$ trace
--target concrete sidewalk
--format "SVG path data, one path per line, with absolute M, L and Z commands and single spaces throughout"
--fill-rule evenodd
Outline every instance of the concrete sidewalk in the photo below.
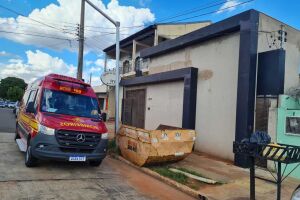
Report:
M 52 199 L 67 200 L 80 200 L 84 199 L 91 200 L 98 200 L 102 199 L 113 200 L 151 200 L 155 199 L 162 200 L 178 199 L 191 200 L 195 199 L 182 192 L 177 190 L 172 187 L 125 164 L 108 156 L 99 167 L 92 167 L 84 163 L 74 163 L 66 162 L 46 161 L 40 162 L 38 166 L 34 168 L 27 168 L 24 163 L 24 153 L 20 152 L 14 140 L 14 133 L 8 133 L 0 132 L 0 187 L 0 200 L 48 200 Z
M 210 199 L 225 200 L 244 200 L 249 199 L 249 170 L 240 168 L 235 166 L 231 163 L 214 158 L 205 154 L 193 153 L 184 160 L 177 163 L 172 164 L 172 166 L 177 167 L 181 167 L 195 171 L 199 173 L 208 178 L 227 183 L 220 185 L 205 185 L 198 190 L 200 194 L 205 196 Z M 272 200 L 276 199 L 276 185 L 273 183 L 265 181 L 256 178 L 256 200 Z M 283 183 L 282 188 L 282 200 L 289 200 L 292 193 L 295 189 L 300 183 L 300 181 L 291 178 L 287 178 Z M 256 175 L 266 177 L 270 180 L 274 180 L 272 176 L 266 171 L 259 169 L 256 170 Z

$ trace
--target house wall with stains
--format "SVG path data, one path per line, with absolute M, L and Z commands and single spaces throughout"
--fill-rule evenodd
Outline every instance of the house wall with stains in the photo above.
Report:
M 197 151 L 201 151 L 228 159 L 233 160 L 232 146 L 235 136 L 236 110 L 237 88 L 238 67 L 239 49 L 239 32 L 226 35 L 202 43 L 193 45 L 186 48 L 156 57 L 150 58 L 149 69 L 149 73 L 152 74 L 187 67 L 194 67 L 198 68 L 197 102 L 196 111 L 196 130 L 197 134 L 195 148 Z M 182 107 L 183 99 L 181 92 L 182 88 L 178 87 L 178 96 L 172 94 L 172 98 L 176 98 L 181 104 L 173 108 L 176 109 Z M 179 111 L 177 117 L 183 115 Z M 160 101 L 161 107 L 165 102 Z M 157 116 L 159 116 L 159 110 L 157 110 Z M 153 93 L 156 91 L 154 87 Z M 173 115 L 169 117 L 175 117 Z M 151 120 L 149 117 L 147 120 Z M 155 127 L 154 123 L 152 126 Z

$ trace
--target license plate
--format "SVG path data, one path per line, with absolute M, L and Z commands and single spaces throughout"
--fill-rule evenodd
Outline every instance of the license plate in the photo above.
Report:
M 69 159 L 69 161 L 78 162 L 82 162 L 86 161 L 86 156 L 70 156 Z

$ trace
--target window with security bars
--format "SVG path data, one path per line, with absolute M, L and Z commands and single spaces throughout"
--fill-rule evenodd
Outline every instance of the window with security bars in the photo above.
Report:
M 300 117 L 286 117 L 286 133 L 288 134 L 292 134 L 299 135 L 300 137 Z

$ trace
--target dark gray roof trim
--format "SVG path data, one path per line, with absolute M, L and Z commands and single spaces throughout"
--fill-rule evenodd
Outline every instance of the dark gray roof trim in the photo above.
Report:
M 129 79 L 122 79 L 120 83 L 121 86 L 136 86 L 150 84 L 155 84 L 159 83 L 168 82 L 174 81 L 183 80 L 185 75 L 190 73 L 191 69 L 194 69 L 191 67 L 187 68 L 184 68 L 176 70 L 164 72 L 143 76 L 141 76 Z
M 165 22 L 159 23 L 154 23 L 157 25 L 179 25 L 190 24 L 205 23 L 212 23 L 212 21 L 210 20 L 200 20 L 202 21 L 198 21 L 184 22 L 167 22 L 163 23 Z
M 156 26 L 157 25 L 151 25 L 139 31 L 132 35 L 131 35 L 120 41 L 120 46 L 121 48 L 127 46 L 129 42 L 130 43 L 135 39 L 140 39 L 142 38 L 138 38 L 148 33 L 149 31 L 151 35 L 153 32 L 154 34 L 154 30 Z M 108 52 L 115 49 L 116 47 L 115 43 L 114 45 L 112 45 L 108 47 L 103 50 L 104 52 Z
M 150 34 L 145 35 L 148 31 L 151 35 L 151 33 L 154 33 L 154 29 L 155 29 L 157 25 L 173 25 L 188 24 L 205 23 L 212 23 L 212 21 L 210 20 L 206 20 L 202 21 L 187 22 L 169 23 L 156 23 L 152 25 L 150 25 L 143 29 L 127 37 L 120 41 L 120 45 L 121 47 L 125 47 L 129 44 L 128 43 L 132 42 L 133 39 L 138 39 L 136 40 L 142 39 L 143 35 L 147 36 Z M 116 47 L 116 45 L 115 44 L 108 47 L 103 50 L 104 52 L 108 52 L 115 49 Z
M 248 20 L 252 12 L 253 13 L 260 13 L 257 11 L 252 9 L 226 19 L 197 30 L 172 40 L 169 40 L 161 43 L 156 46 L 149 48 L 147 48 L 141 51 L 141 57 L 146 58 L 160 55 L 165 53 L 183 48 L 187 46 L 214 38 L 226 34 L 234 32 L 239 31 L 240 27 L 240 22 Z

